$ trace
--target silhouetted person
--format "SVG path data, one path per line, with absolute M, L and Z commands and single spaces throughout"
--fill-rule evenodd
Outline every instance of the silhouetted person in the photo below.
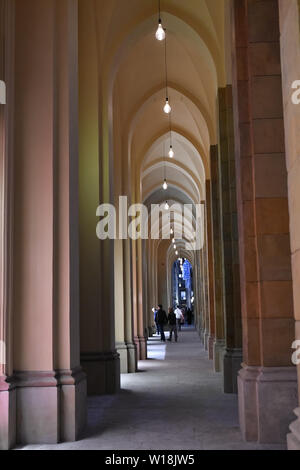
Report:
M 162 305 L 158 305 L 158 310 L 156 315 L 156 319 L 160 334 L 161 334 L 161 341 L 165 342 L 164 326 L 166 325 L 168 321 L 166 313 L 163 309 Z
M 168 320 L 169 326 L 170 336 L 168 340 L 169 341 L 171 342 L 172 340 L 172 335 L 174 331 L 175 342 L 179 341 L 178 340 L 177 323 L 176 316 L 174 312 L 173 308 L 170 307 L 168 313 Z
M 188 308 L 187 311 L 187 321 L 188 325 L 191 325 L 192 323 L 192 312 L 190 308 Z
M 156 328 L 156 334 L 159 335 L 159 329 L 156 317 L 157 317 L 157 315 L 158 309 L 156 308 L 153 309 L 154 313 L 154 320 Z

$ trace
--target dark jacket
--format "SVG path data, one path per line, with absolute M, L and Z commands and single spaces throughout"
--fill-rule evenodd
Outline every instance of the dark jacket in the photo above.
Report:
M 170 312 L 172 313 L 169 313 L 168 318 L 168 322 L 170 326 L 172 326 L 176 325 L 176 316 L 174 312 Z
M 157 312 L 156 317 L 156 321 L 157 323 L 162 325 L 166 324 L 168 320 L 167 321 L 167 316 L 165 311 L 160 309 Z

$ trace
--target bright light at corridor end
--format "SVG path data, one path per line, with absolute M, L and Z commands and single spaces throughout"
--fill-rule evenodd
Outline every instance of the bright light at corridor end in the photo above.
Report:
M 164 30 L 162 26 L 161 20 L 159 20 L 158 28 L 156 32 L 155 36 L 158 41 L 163 41 L 165 39 L 166 35 Z

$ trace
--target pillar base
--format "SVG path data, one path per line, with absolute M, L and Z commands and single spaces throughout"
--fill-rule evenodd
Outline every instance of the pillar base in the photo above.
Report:
M 101 395 L 117 393 L 120 389 L 120 359 L 119 354 L 115 351 L 105 353 L 98 352 L 96 353 L 85 353 L 81 354 L 81 359 L 82 367 L 86 374 L 87 378 L 87 395 Z
M 154 326 L 149 326 L 147 330 L 148 336 L 148 338 L 153 337 L 154 333 L 155 335 L 156 329 Z
M 250 367 L 244 364 L 243 369 L 239 372 L 238 381 L 239 409 L 241 431 L 245 441 L 254 441 L 263 444 L 280 444 L 285 442 L 289 424 L 292 420 L 292 411 L 297 405 L 297 379 L 296 368 L 292 367 Z
M 237 383 L 238 373 L 241 367 L 243 360 L 243 356 L 242 349 L 237 348 L 233 349 L 226 349 L 224 357 L 224 364 L 223 368 L 224 372 L 224 393 L 234 394 L 238 394 L 238 385 Z
M 204 330 L 200 327 L 199 326 L 198 332 L 200 339 L 201 343 L 204 344 Z
M 54 371 L 45 371 L 41 372 L 35 371 L 15 372 L 14 379 L 17 389 L 17 402 L 16 425 L 17 431 L 16 440 L 17 444 L 55 444 L 60 441 L 59 396 L 59 391 Z
M 8 450 L 15 446 L 16 440 L 16 390 L 14 385 L 7 376 L 0 376 L 0 417 L 1 415 L 0 424 L 0 450 Z
M 117 343 L 116 345 L 117 353 L 119 354 L 120 358 L 120 369 L 121 373 L 125 374 L 130 373 L 135 373 L 137 370 L 137 353 L 135 344 L 131 343 L 127 343 L 123 342 L 125 343 Z
M 213 347 L 213 351 L 214 371 L 217 372 L 222 372 L 223 370 L 224 361 L 225 347 L 225 340 L 215 339 L 214 342 Z
M 147 339 L 146 337 L 136 336 L 134 338 L 134 342 L 136 346 L 137 354 L 137 359 L 138 361 L 147 359 Z
M 87 416 L 86 397 L 87 399 L 87 387 L 86 376 L 80 367 L 72 370 L 60 370 L 56 372 L 57 381 L 60 391 L 60 440 L 64 442 L 74 442 L 80 438 L 86 426 Z
M 210 335 L 208 339 L 208 352 L 209 360 L 213 360 L 214 354 L 214 344 L 215 340 L 214 336 L 212 336 Z
M 206 330 L 205 329 L 204 336 L 204 347 L 207 352 L 209 348 L 209 342 L 208 344 L 209 338 L 209 332 Z
M 289 428 L 290 428 L 291 433 L 288 434 L 287 439 L 288 450 L 300 450 L 300 408 L 296 408 L 294 412 L 298 419 L 292 423 L 291 424 Z

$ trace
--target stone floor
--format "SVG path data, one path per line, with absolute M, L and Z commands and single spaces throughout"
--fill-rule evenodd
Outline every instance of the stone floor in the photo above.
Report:
M 196 332 L 188 328 L 182 332 L 178 343 L 162 344 L 157 336 L 149 340 L 149 360 L 140 362 L 138 374 L 122 375 L 122 391 L 118 395 L 89 398 L 88 427 L 85 437 L 80 442 L 60 444 L 52 446 L 46 445 L 25 446 L 20 449 L 32 449 L 47 450 L 56 449 L 63 450 L 70 449 L 139 450 L 241 450 L 280 449 L 284 447 L 265 445 L 249 444 L 243 442 L 238 425 L 237 396 L 223 394 L 221 375 L 212 372 L 212 364 L 207 358 L 207 353 L 203 350 Z

